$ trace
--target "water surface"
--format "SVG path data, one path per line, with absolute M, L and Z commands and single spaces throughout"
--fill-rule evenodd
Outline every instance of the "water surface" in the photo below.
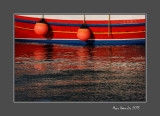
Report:
M 101 101 L 99 102 L 122 101 L 145 101 L 145 46 L 143 45 L 105 46 L 76 46 L 66 45 L 50 44 L 21 43 L 15 42 L 15 77 L 14 75 L 15 82 L 15 101 L 39 101 L 48 101 L 46 102 L 53 101 L 51 102 L 57 101 L 70 102 L 75 101 L 94 102 Z

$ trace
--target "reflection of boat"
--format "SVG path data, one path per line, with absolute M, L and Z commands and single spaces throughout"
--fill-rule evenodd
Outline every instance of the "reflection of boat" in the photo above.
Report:
M 144 54 L 145 47 L 143 46 L 101 46 L 97 47 L 87 46 L 66 46 L 53 44 L 55 45 L 35 44 L 15 43 L 15 63 L 22 62 L 26 62 L 26 63 L 31 60 L 32 64 L 28 63 L 25 68 L 30 70 L 32 68 L 37 70 L 46 71 L 50 69 L 53 70 L 68 70 L 87 69 L 91 69 L 89 68 L 96 70 L 109 68 L 109 64 L 111 64 L 112 69 L 113 68 L 117 67 L 112 64 L 125 63 L 144 62 L 145 60 L 145 52 Z M 24 59 L 19 59 L 22 58 Z M 28 68 L 26 67 L 29 66 Z
M 89 29 L 91 33 L 89 40 L 85 41 L 80 41 L 77 37 L 77 31 L 83 23 L 83 15 L 44 15 L 44 17 L 49 26 L 49 30 L 47 34 L 42 36 L 43 35 L 37 35 L 34 31 L 34 27 L 36 22 L 40 20 L 41 16 L 42 15 L 15 15 L 15 37 L 16 41 L 40 42 L 55 43 L 62 43 L 86 45 L 87 44 L 106 44 L 112 45 L 131 44 L 144 44 L 145 42 L 145 15 L 92 15 L 86 15 L 85 22 Z

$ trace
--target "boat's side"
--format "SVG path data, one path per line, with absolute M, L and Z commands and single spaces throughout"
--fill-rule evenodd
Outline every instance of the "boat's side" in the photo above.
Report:
M 124 20 L 116 20 L 111 19 L 109 25 L 109 20 L 105 19 L 101 20 L 86 20 L 86 23 L 90 30 L 91 34 L 91 36 L 89 40 L 85 42 L 78 40 L 77 35 L 77 31 L 82 23 L 83 23 L 83 20 L 69 20 L 51 19 L 50 15 L 50 19 L 46 19 L 47 23 L 48 23 L 49 29 L 48 33 L 44 36 L 38 35 L 34 32 L 34 28 L 35 24 L 40 18 L 21 16 L 15 15 L 15 37 L 16 41 L 25 41 L 36 42 L 34 41 L 41 42 L 51 42 L 63 43 L 84 44 L 136 44 L 140 43 L 140 44 L 145 42 L 145 18 L 142 17 L 138 19 L 136 18 L 131 20 L 131 19 Z

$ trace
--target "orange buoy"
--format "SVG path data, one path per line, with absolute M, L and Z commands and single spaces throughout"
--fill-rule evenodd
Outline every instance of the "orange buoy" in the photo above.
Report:
M 39 35 L 45 35 L 48 31 L 48 26 L 45 20 L 44 19 L 43 17 L 42 19 L 35 24 L 34 29 L 35 33 Z
M 90 31 L 85 24 L 82 24 L 80 28 L 78 30 L 77 35 L 78 39 L 80 39 L 82 41 L 87 41 L 90 37 L 91 34 Z

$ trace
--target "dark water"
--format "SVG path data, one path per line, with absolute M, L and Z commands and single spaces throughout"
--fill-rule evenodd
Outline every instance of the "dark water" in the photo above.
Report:
M 81 46 L 57 45 L 25 43 L 15 43 L 15 101 L 52 101 L 84 101 L 95 102 L 99 101 L 103 102 L 114 101 L 145 101 L 145 46 L 143 45 L 105 46 Z

